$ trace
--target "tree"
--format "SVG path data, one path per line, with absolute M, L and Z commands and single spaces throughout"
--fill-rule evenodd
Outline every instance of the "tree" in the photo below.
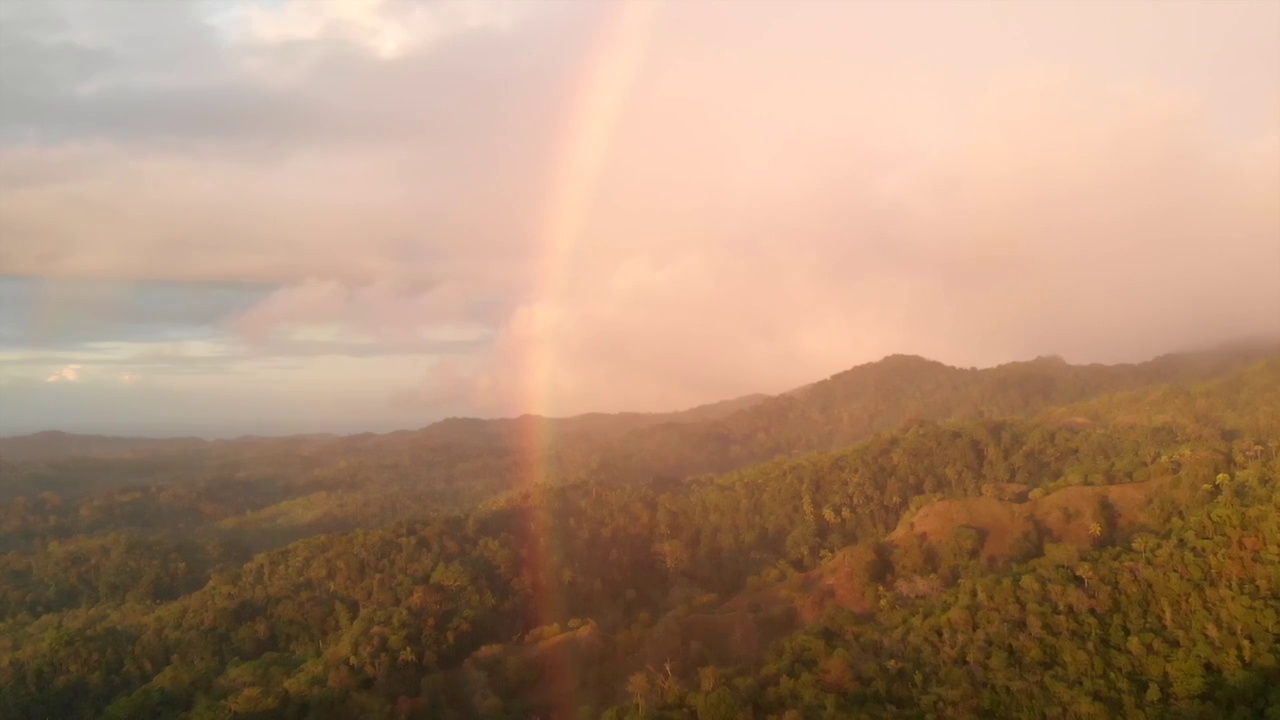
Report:
M 1155 547 L 1156 543 L 1154 537 L 1146 533 L 1141 533 L 1133 538 L 1131 545 L 1135 551 L 1140 553 L 1145 560 L 1149 551 Z
M 628 693 L 632 698 L 640 714 L 644 716 L 646 706 L 654 692 L 654 685 L 648 673 L 644 671 L 638 671 L 629 676 L 626 687 Z
M 839 694 L 846 694 L 853 690 L 855 683 L 852 659 L 846 650 L 840 648 L 822 663 L 820 677 L 822 683 L 829 691 Z
M 742 720 L 748 716 L 742 704 L 728 687 L 722 686 L 707 694 L 701 695 L 698 699 L 696 707 L 697 720 Z
M 657 544 L 655 551 L 669 572 L 678 573 L 688 566 L 690 559 L 690 553 L 684 543 L 674 539 L 668 539 Z
M 699 668 L 698 672 L 700 692 L 706 694 L 711 692 L 719 686 L 721 679 L 721 670 L 716 666 L 712 665 Z
M 953 567 L 961 566 L 976 556 L 983 546 L 983 533 L 977 529 L 969 526 L 958 526 L 952 532 L 944 551 L 946 565 Z
M 1081 563 L 1075 570 L 1075 574 L 1083 580 L 1086 588 L 1089 586 L 1089 581 L 1096 576 L 1092 565 L 1088 563 Z

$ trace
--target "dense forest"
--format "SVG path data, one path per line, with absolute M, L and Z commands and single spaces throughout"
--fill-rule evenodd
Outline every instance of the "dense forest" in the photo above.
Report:
M 777 397 L 753 396 L 681 413 L 445 421 L 417 431 L 383 435 L 140 441 L 44 433 L 0 442 L 0 718 L 779 718 L 1280 718 L 1280 346 L 1256 343 L 1120 366 L 1073 366 L 1053 357 L 977 370 L 895 355 Z

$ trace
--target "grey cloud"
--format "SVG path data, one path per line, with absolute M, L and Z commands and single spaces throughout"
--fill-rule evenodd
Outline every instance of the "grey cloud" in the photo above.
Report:
M 70 350 L 93 343 L 110 342 L 158 342 L 209 338 L 227 317 L 252 307 L 271 291 L 272 287 L 244 284 L 189 284 L 154 282 L 135 283 L 112 280 L 0 277 L 0 348 L 20 348 L 30 350 Z
M 560 22 L 543 34 L 495 35 L 479 32 L 445 40 L 394 60 L 381 59 L 349 43 L 324 38 L 267 45 L 237 43 L 221 37 L 206 18 L 212 11 L 205 3 L 120 3 L 56 3 L 42 11 L 14 13 L 0 27 L 0 42 L 5 58 L 0 75 L 0 94 L 5 100 L 0 116 L 0 137 L 41 143 L 102 140 L 154 148 L 216 144 L 224 151 L 271 154 L 329 143 L 384 143 L 393 138 L 428 139 L 435 147 L 435 163 L 454 150 L 475 154 L 513 149 L 503 141 L 538 132 L 538 120 L 528 111 L 574 58 L 581 22 Z M 459 142 L 487 134 L 497 147 Z M 278 79 L 254 66 L 291 68 Z
M 21 139 L 39 136 L 54 140 L 77 137 L 76 131 L 92 126 L 85 114 L 104 112 L 104 128 L 121 119 L 130 105 L 128 93 L 142 87 L 162 88 L 182 77 L 198 85 L 211 77 L 225 75 L 230 68 L 208 26 L 201 21 L 201 12 L 211 8 L 208 2 L 159 3 L 141 2 L 96 3 L 92 2 L 54 2 L 8 2 L 0 12 L 0 94 L 5 100 L 0 117 L 0 130 L 4 137 Z M 147 121 L 146 106 L 137 105 L 133 120 Z M 112 91 L 125 92 L 124 98 L 112 99 Z
M 43 144 L 0 147 L 0 233 L 18 240 L 0 249 L 0 272 L 121 277 L 302 283 L 311 276 L 354 284 L 377 282 L 436 283 L 445 274 L 502 278 L 483 282 L 477 293 L 492 299 L 522 293 L 536 225 L 556 132 L 573 89 L 573 74 L 593 13 L 548 16 L 537 33 L 496 36 L 480 33 L 451 39 L 412 55 L 386 62 L 329 39 L 266 48 L 196 45 L 195 53 L 234 53 L 236 57 L 205 61 L 218 72 L 190 74 L 180 82 L 118 82 L 86 94 L 75 89 L 85 78 L 40 85 L 40 106 L 8 87 L 1 119 L 15 136 L 35 135 Z M 256 77 L 236 63 L 259 54 L 277 61 L 291 55 L 307 55 L 304 71 L 282 84 Z M 194 31 L 186 20 L 153 32 Z M 74 206 L 78 213 L 49 220 L 51 210 Z M 54 52 L 26 64 L 55 63 Z M 90 240 L 92 233 L 107 234 L 109 241 Z M 405 259 L 408 246 L 420 257 Z

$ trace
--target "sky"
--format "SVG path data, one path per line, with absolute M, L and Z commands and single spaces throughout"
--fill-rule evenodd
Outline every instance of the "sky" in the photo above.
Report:
M 1076 362 L 1127 362 L 1280 328 L 1280 2 L 873 2 L 647 2 L 290 0 L 213 2 L 9 0 L 0 3 L 0 435 L 52 429 L 113 434 L 223 436 L 416 428 L 443 417 L 675 409 L 754 392 L 779 392 L 892 353 L 915 353 L 960 366 L 985 366 L 1050 354 Z

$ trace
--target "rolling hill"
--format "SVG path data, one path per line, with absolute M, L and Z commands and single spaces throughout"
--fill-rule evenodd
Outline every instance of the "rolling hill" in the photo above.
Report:
M 1280 355 L 1254 347 L 1166 357 L 1134 366 L 1071 366 L 1053 358 L 970 371 L 902 355 L 867 364 L 792 393 L 679 415 L 446 421 L 419 431 L 343 438 L 254 439 L 163 448 L 133 443 L 126 458 L 86 442 L 96 455 L 6 461 L 30 484 L 74 467 L 66 493 L 29 494 L 5 501 L 0 531 L 0 713 L 7 717 L 507 718 L 1086 717 L 1264 717 L 1279 705 L 1280 551 Z M 520 473 L 532 461 L 554 469 L 550 482 L 529 485 Z

